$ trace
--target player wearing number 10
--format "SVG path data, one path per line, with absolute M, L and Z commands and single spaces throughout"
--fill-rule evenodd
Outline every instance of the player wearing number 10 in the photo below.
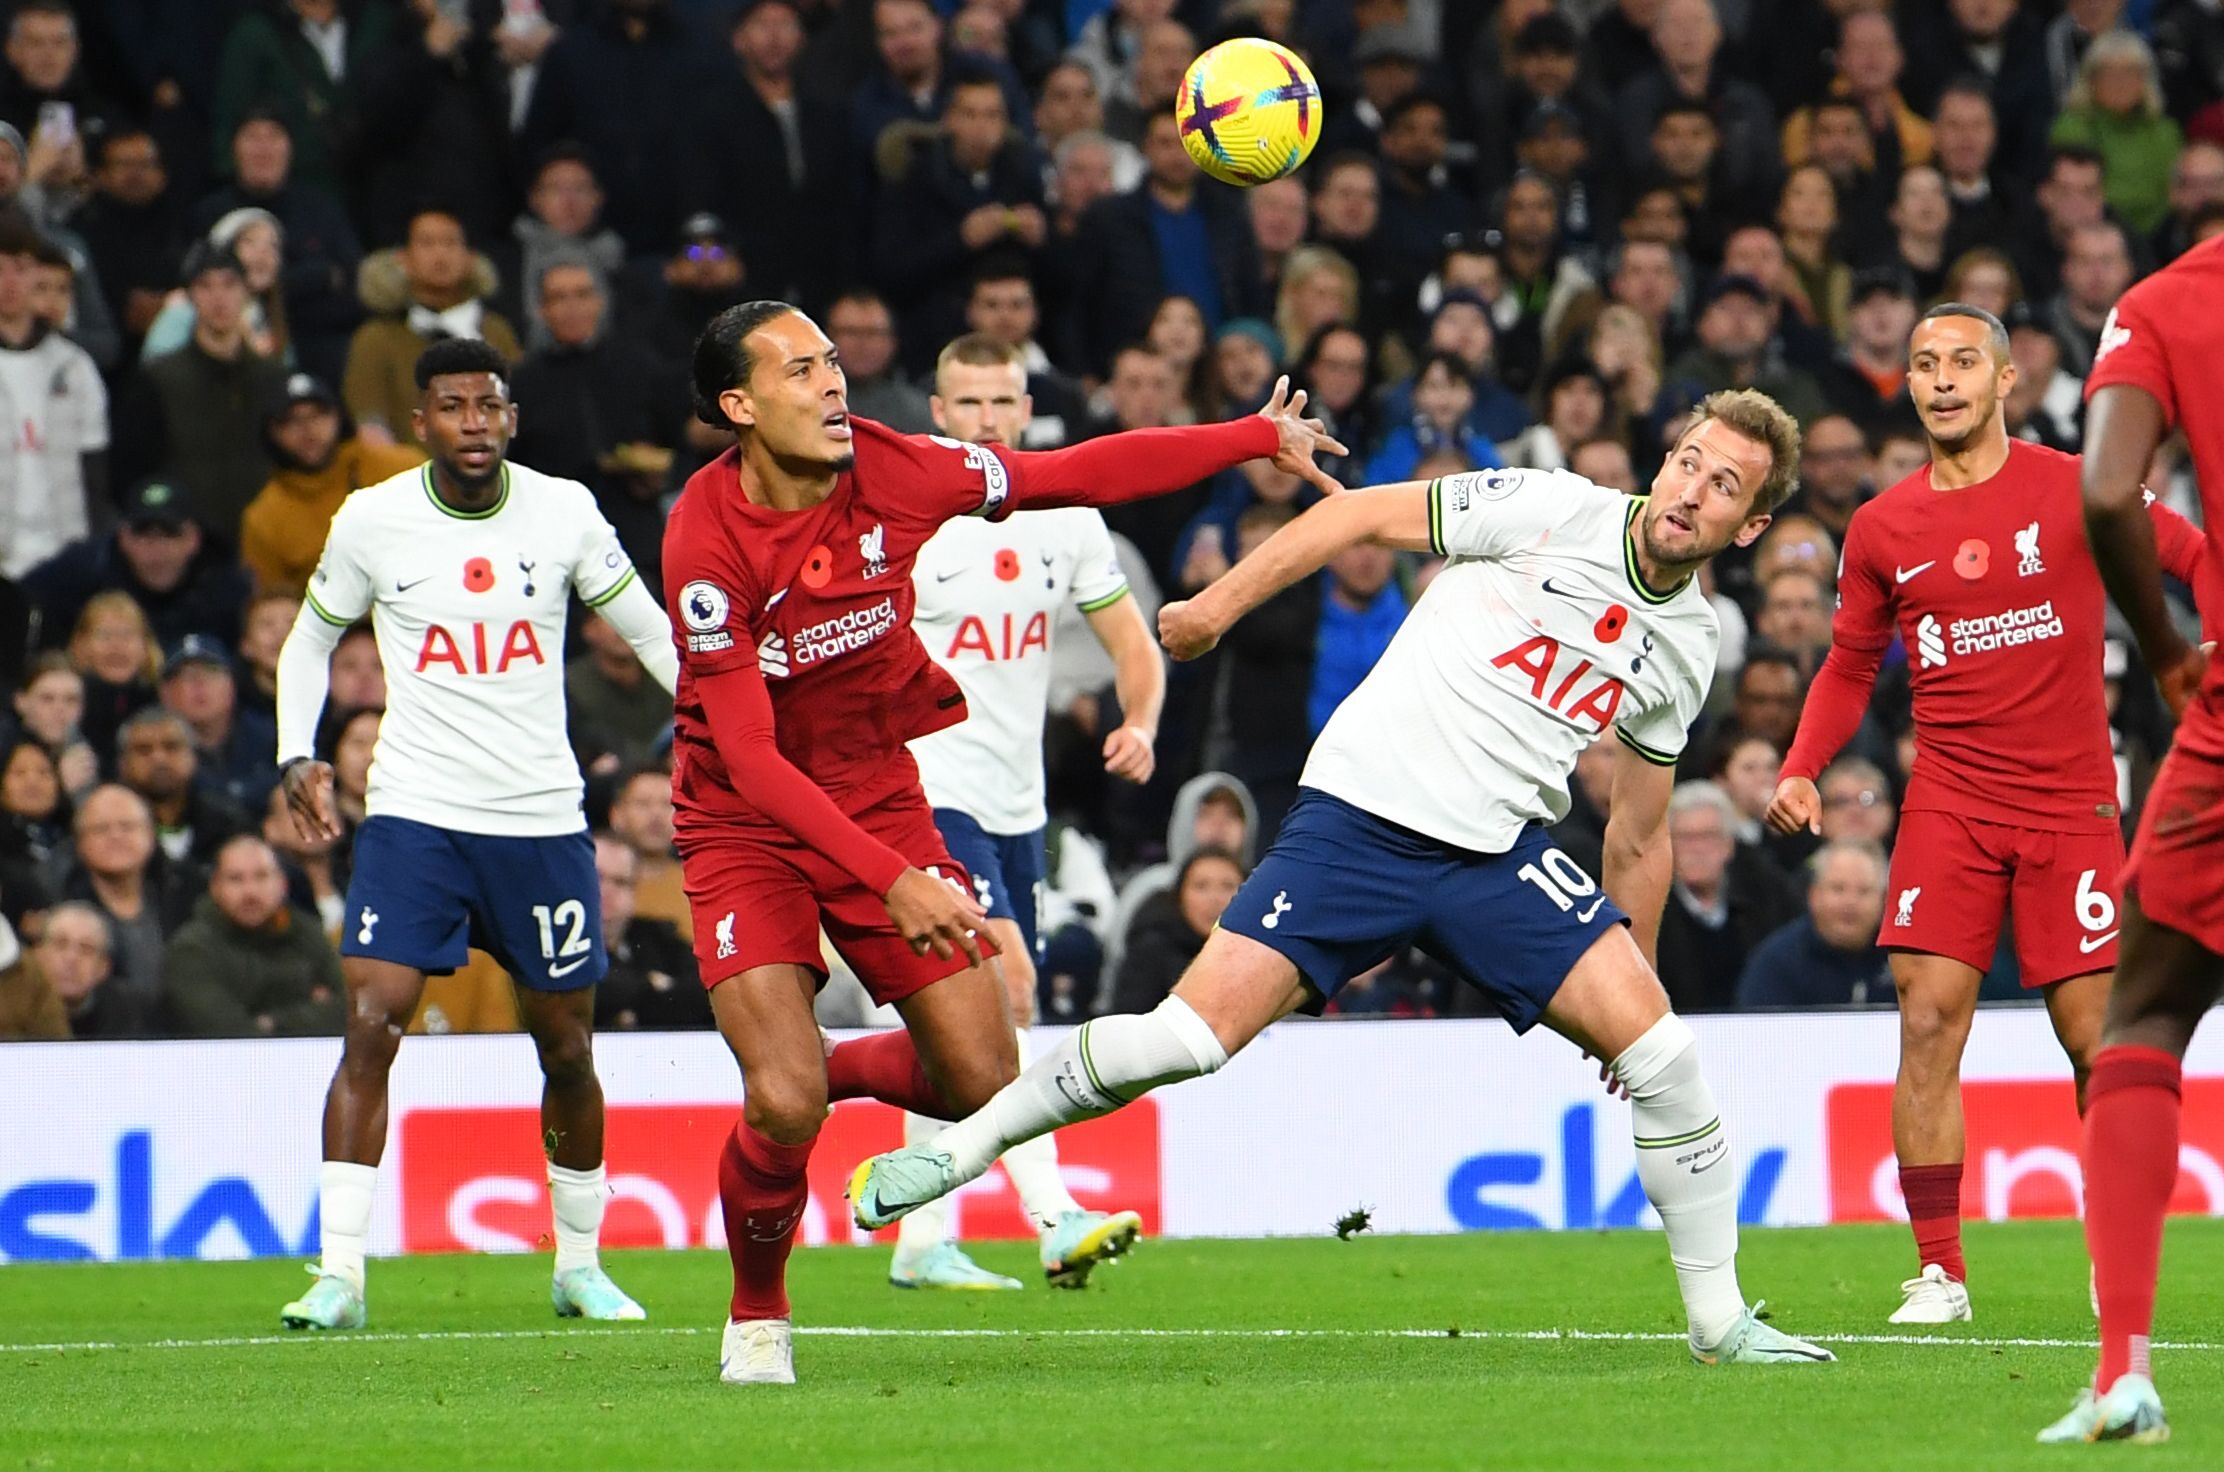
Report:
M 1215 1071 L 1271 1022 L 1415 943 L 1483 990 L 1518 1032 L 1543 1022 L 1597 1058 L 1632 1101 L 1639 1179 L 1662 1219 L 1686 1309 L 1690 1354 L 1701 1363 L 1819 1363 L 1832 1355 L 1769 1327 L 1744 1301 L 1735 1270 L 1738 1174 L 1688 1027 L 1672 1014 L 1649 960 L 1671 877 L 1666 817 L 1675 760 L 1711 679 L 1720 631 L 1694 576 L 1713 554 L 1757 539 L 1793 480 L 1800 438 L 1792 418 L 1766 396 L 1743 390 L 1707 398 L 1644 498 L 1628 498 L 1565 472 L 1486 471 L 1333 496 L 1287 526 L 1196 599 L 1160 611 L 1161 640 L 1178 659 L 1202 655 L 1238 617 L 1361 541 L 1450 558 L 1375 668 L 1321 731 L 1284 828 L 1172 995 L 1152 1013 L 1087 1022 L 974 1113 L 933 1140 L 865 1161 L 851 1179 L 857 1222 L 875 1229 L 975 1178 L 1015 1143 L 1122 1106 L 1150 1089 Z M 1568 810 L 1568 781 L 1583 747 L 1611 727 L 1627 748 L 1615 777 L 1605 852 L 1605 891 L 1543 833 Z
M 428 348 L 415 365 L 421 400 L 413 418 L 431 463 L 357 492 L 340 509 L 278 665 L 279 756 L 293 820 L 309 837 L 336 836 L 329 766 L 311 755 L 327 693 L 328 661 L 344 627 L 370 613 L 392 698 L 379 729 L 340 938 L 349 1003 L 343 1055 L 327 1097 L 319 1204 L 322 1253 L 311 1289 L 280 1311 L 288 1328 L 351 1329 L 365 1323 L 364 1249 L 387 1121 L 387 1074 L 430 972 L 454 971 L 473 944 L 491 952 L 511 974 L 546 1077 L 542 1109 L 556 1241 L 552 1300 L 558 1315 L 608 1319 L 645 1317 L 599 1267 L 597 1245 L 605 1198 L 602 1095 L 590 1055 L 594 986 L 606 971 L 593 850 L 581 812 L 581 777 L 565 736 L 562 648 L 573 591 L 631 643 L 654 678 L 669 691 L 678 673 L 668 625 L 585 487 L 504 462 L 517 419 L 500 354 L 479 340 L 449 339 Z

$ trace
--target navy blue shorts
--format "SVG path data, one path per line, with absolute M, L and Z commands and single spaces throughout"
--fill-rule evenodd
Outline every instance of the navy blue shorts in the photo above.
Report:
M 1016 836 L 987 833 L 973 817 L 957 809 L 937 807 L 932 817 L 952 857 L 972 875 L 977 900 L 991 918 L 1011 920 L 1019 927 L 1030 957 L 1039 959 L 1041 942 L 1038 932 L 1039 908 L 1046 867 L 1044 828 Z
M 1519 1033 L 1536 1025 L 1571 968 L 1601 935 L 1627 919 L 1586 872 L 1531 824 L 1504 854 L 1486 855 L 1454 847 L 1394 824 L 1317 789 L 1304 788 L 1286 817 L 1274 843 L 1222 915 L 1220 927 L 1259 942 L 1287 957 L 1313 989 L 1328 998 L 1346 981 L 1413 944 L 1483 992 Z
M 593 843 L 588 833 L 530 837 L 466 834 L 394 816 L 372 816 L 358 829 L 341 935 L 341 954 L 390 961 L 432 974 L 450 973 L 465 964 L 469 946 L 488 951 L 520 984 L 536 990 L 567 991 L 593 985 L 608 972 Z

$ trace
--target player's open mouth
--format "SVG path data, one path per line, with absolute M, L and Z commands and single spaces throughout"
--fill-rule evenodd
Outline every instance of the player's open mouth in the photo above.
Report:
M 1929 408 L 1934 418 L 1948 418 L 1963 411 L 1967 406 L 1963 401 L 1934 401 Z
M 494 458 L 495 452 L 491 445 L 467 445 L 457 449 L 457 459 L 464 464 L 475 468 L 486 465 Z
M 839 440 L 847 440 L 853 437 L 849 421 L 849 417 L 846 412 L 837 412 L 826 416 L 823 423 L 830 436 Z
M 1694 526 L 1675 511 L 1663 512 L 1663 519 L 1672 526 L 1683 532 L 1690 533 L 1694 531 Z

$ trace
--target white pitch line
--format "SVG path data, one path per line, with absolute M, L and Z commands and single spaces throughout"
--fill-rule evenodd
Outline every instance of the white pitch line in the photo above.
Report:
M 799 1337 L 917 1339 L 1160 1339 L 1235 1340 L 1378 1339 L 1682 1343 L 1686 1335 L 1667 1331 L 1526 1330 L 1398 1328 L 908 1328 L 865 1326 L 800 1326 L 793 1331 Z M 564 1340 L 583 1337 L 695 1336 L 719 1333 L 717 1328 L 693 1326 L 606 1328 L 584 1326 L 546 1330 L 476 1330 L 393 1333 L 293 1334 L 137 1341 L 0 1343 L 0 1353 L 68 1353 L 122 1350 L 179 1350 L 314 1344 L 386 1344 L 461 1341 Z M 1810 1338 L 1825 1344 L 1977 1348 L 2096 1349 L 2095 1340 L 2039 1337 L 1969 1337 L 1904 1334 L 1814 1334 Z M 2224 1351 L 2224 1341 L 2156 1341 L 2154 1350 L 2209 1353 Z

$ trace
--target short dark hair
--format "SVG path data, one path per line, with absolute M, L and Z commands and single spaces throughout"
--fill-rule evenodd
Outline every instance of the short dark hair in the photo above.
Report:
M 2066 143 L 2053 146 L 2049 151 L 2046 167 L 2041 179 L 2052 179 L 2060 165 L 2065 162 L 2091 167 L 2106 174 L 2106 158 L 2096 149 L 2082 144 Z
M 426 216 L 437 216 L 452 222 L 463 237 L 467 247 L 470 243 L 470 231 L 460 213 L 453 207 L 444 203 L 427 201 L 417 204 L 408 211 L 402 238 L 405 245 L 417 222 Z
M 1930 320 L 1948 318 L 1964 318 L 1977 321 L 1986 327 L 1987 346 L 1999 364 L 2010 360 L 2011 349 L 2008 331 L 2002 321 L 1989 311 L 1969 303 L 1949 301 L 1932 306 L 1917 319 L 1917 327 Z
M 485 373 L 493 375 L 506 386 L 510 370 L 508 362 L 499 350 L 482 339 L 451 337 L 433 343 L 420 354 L 415 363 L 414 378 L 420 393 L 429 390 L 432 380 L 445 375 Z
M 1996 118 L 1997 110 L 1990 91 L 1983 81 L 1971 74 L 1963 73 L 1950 80 L 1941 88 L 1938 99 L 1938 106 L 1950 97 L 1960 96 L 1981 101 Z
M 1832 94 L 1817 100 L 1811 107 L 1811 118 L 1817 119 L 1826 111 L 1838 110 L 1859 113 L 1863 111 L 1861 104 L 1849 95 L 1843 94 Z
M 1386 132 L 1393 127 L 1403 118 L 1417 109 L 1425 107 L 1435 108 L 1449 119 L 1451 109 L 1443 99 L 1423 88 L 1408 94 L 1394 102 L 1381 113 L 1381 130 Z
M 799 309 L 783 300 L 761 299 L 730 306 L 712 319 L 695 342 L 692 358 L 692 408 L 697 419 L 710 427 L 730 432 L 738 429 L 719 404 L 720 394 L 747 385 L 755 363 L 745 341 L 762 325 Z
M 1749 642 L 1744 660 L 1737 674 L 1735 686 L 1741 688 L 1746 674 L 1760 667 L 1773 666 L 1785 668 L 1804 681 L 1804 672 L 1798 658 L 1789 651 L 1775 644 L 1756 640 Z
M 1648 134 L 1659 126 L 1661 122 L 1671 117 L 1681 115 L 1697 115 L 1719 130 L 1711 111 L 1703 103 L 1679 98 L 1667 103 L 1657 111 L 1648 128 Z
M 106 130 L 92 133 L 88 139 L 90 166 L 96 170 L 106 164 L 109 155 L 120 143 L 143 138 L 154 148 L 158 165 L 162 159 L 161 143 L 146 126 L 133 122 L 124 122 Z
M 1414 371 L 1413 379 L 1415 384 L 1432 368 L 1441 367 L 1457 382 L 1472 388 L 1472 370 L 1457 354 L 1447 351 L 1432 351 L 1425 355 Z
M 586 170 L 599 183 L 599 174 L 592 160 L 582 146 L 575 141 L 564 140 L 549 146 L 535 158 L 528 180 L 529 184 L 536 183 L 549 168 L 560 163 L 574 163 Z
M 38 257 L 45 238 L 27 219 L 9 209 L 0 209 L 0 256 L 23 256 Z
M 59 268 L 71 273 L 74 278 L 76 268 L 73 258 L 53 239 L 42 234 L 38 236 L 30 255 L 38 265 L 53 268 Z

